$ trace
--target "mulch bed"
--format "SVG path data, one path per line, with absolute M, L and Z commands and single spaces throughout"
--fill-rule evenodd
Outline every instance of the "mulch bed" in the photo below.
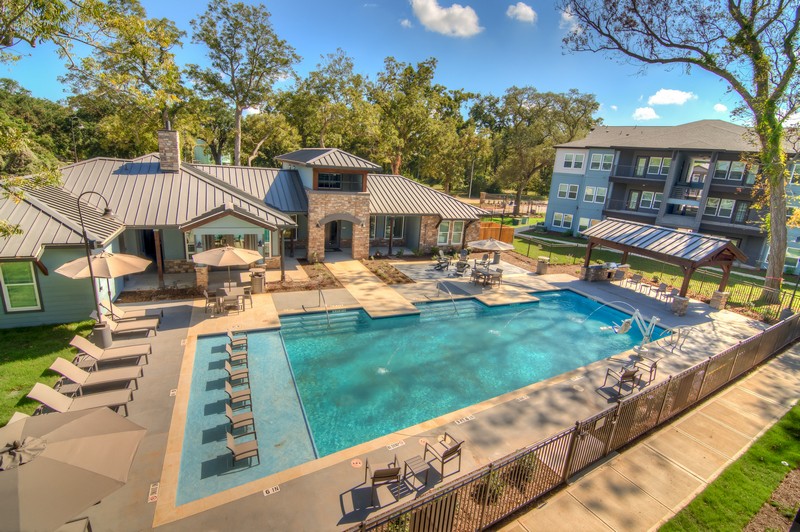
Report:
M 300 260 L 301 266 L 309 277 L 309 281 L 294 281 L 274 282 L 266 283 L 266 292 L 270 293 L 279 292 L 341 288 L 342 286 L 326 267 L 322 263 L 310 264 Z
M 179 300 L 192 299 L 204 297 L 202 289 L 197 287 L 192 287 L 188 288 L 167 288 L 152 290 L 124 291 L 118 297 L 114 303 L 135 303 L 170 300 Z
M 759 532 L 767 530 L 775 530 L 788 531 L 800 506 L 800 468 L 788 473 L 782 482 L 773 493 L 769 501 L 764 504 L 760 510 L 743 530 L 747 532 Z

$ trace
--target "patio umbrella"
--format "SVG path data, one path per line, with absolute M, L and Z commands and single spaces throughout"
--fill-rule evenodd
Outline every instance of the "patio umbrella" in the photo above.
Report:
M 147 430 L 106 408 L 74 412 L 58 413 L 29 417 L 0 428 L 0 513 L 4 529 L 23 530 L 53 530 L 125 484 L 133 458 Z
M 262 255 L 257 251 L 227 246 L 215 248 L 200 253 L 196 253 L 192 256 L 192 260 L 197 263 L 220 267 L 227 266 L 229 277 L 229 281 L 231 281 L 230 267 L 248 265 L 263 259 Z
M 95 278 L 106 278 L 109 297 L 109 310 L 113 313 L 113 308 L 110 295 L 110 284 L 109 279 L 142 272 L 146 270 L 152 261 L 137 256 L 103 251 L 98 254 L 91 255 L 92 267 Z M 55 272 L 72 279 L 89 278 L 90 274 L 88 263 L 85 257 L 81 257 L 65 264 L 56 269 Z
M 492 238 L 482 240 L 471 241 L 466 244 L 471 248 L 486 251 L 493 251 L 497 252 L 502 251 L 513 250 L 515 246 Z

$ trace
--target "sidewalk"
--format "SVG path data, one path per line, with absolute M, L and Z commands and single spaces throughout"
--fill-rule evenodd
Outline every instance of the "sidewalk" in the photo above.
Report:
M 558 492 L 541 506 L 531 510 L 501 528 L 505 532 L 515 532 L 539 530 L 615 530 L 624 531 L 654 530 L 670 519 L 696 496 L 796 403 L 800 394 L 800 343 L 795 345 L 747 377 L 719 393 L 695 409 L 587 473 L 577 475 L 568 487 Z

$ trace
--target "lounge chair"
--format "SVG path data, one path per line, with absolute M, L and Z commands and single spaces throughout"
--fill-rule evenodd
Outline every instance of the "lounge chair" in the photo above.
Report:
M 140 344 L 116 347 L 103 349 L 92 343 L 87 339 L 77 334 L 70 342 L 71 346 L 76 348 L 80 352 L 76 360 L 78 366 L 82 368 L 91 367 L 95 367 L 100 363 L 111 361 L 115 361 L 128 358 L 135 358 L 138 365 L 143 356 L 146 365 L 149 362 L 148 357 L 152 352 L 152 347 L 148 344 Z
M 434 267 L 434 270 L 444 271 L 449 269 L 450 263 L 451 262 L 449 258 L 439 258 L 438 260 L 437 258 L 437 263 Z
M 160 318 L 149 318 L 147 319 L 120 322 L 110 319 L 105 319 L 104 322 L 109 324 L 112 334 L 128 333 L 145 331 L 148 337 L 151 331 L 157 336 L 157 329 L 160 322 Z M 92 311 L 91 316 L 94 319 L 99 322 L 96 311 Z
M 241 403 L 251 403 L 251 392 L 249 388 L 242 389 L 234 391 L 229 381 L 226 379 L 224 385 L 226 394 L 228 395 L 230 404 Z M 235 409 L 239 409 L 247 405 L 241 405 Z
M 242 350 L 233 351 L 230 344 L 226 344 L 225 348 L 228 354 L 230 363 L 237 366 L 243 364 L 247 364 L 248 360 L 248 353 L 246 349 Z
M 469 252 L 465 249 L 461 249 L 459 253 L 459 260 L 462 261 L 467 261 L 469 254 Z
M 255 433 L 254 417 L 252 412 L 246 412 L 239 414 L 235 414 L 229 403 L 225 403 L 226 416 L 229 420 L 231 425 L 231 432 L 237 429 L 247 427 L 251 427 L 253 428 L 245 432 L 249 433 Z
M 238 384 L 249 383 L 249 370 L 246 368 L 233 369 L 229 361 L 225 359 L 224 363 L 224 367 L 229 377 L 229 381 L 239 381 Z
M 456 264 L 456 271 L 451 275 L 454 277 L 460 277 L 466 274 L 471 267 L 467 261 L 463 261 L 459 260 Z
M 461 453 L 463 444 L 463 440 L 457 440 L 446 432 L 443 439 L 432 446 L 426 440 L 423 460 L 426 460 L 429 451 L 434 458 L 440 462 L 440 472 L 443 479 L 444 477 L 444 468 L 445 464 L 454 459 L 458 458 L 458 469 L 455 471 L 460 471 L 461 463 Z
M 142 370 L 141 366 L 132 366 L 116 368 L 92 372 L 88 372 L 74 365 L 66 359 L 59 357 L 48 368 L 60 374 L 65 378 L 78 386 L 78 395 L 83 395 L 85 388 L 121 382 L 127 382 L 126 387 L 133 383 L 134 389 L 138 389 L 138 384 L 136 379 L 142 377 Z
M 622 368 L 618 371 L 615 371 L 610 368 L 608 368 L 602 387 L 605 387 L 609 377 L 615 378 L 618 382 L 618 393 L 622 395 L 622 385 L 628 382 L 631 386 L 630 394 L 634 391 L 637 384 L 641 385 L 641 381 L 640 368 L 635 366 L 630 368 Z
M 160 325 L 160 318 L 163 317 L 163 309 L 144 309 L 130 310 L 126 311 L 118 306 L 112 308 L 106 307 L 103 303 L 99 303 L 104 312 L 104 316 L 108 316 L 117 321 L 122 321 L 142 319 L 157 318 Z
M 375 488 L 382 485 L 397 484 L 401 482 L 401 470 L 396 454 L 394 460 L 388 463 L 386 467 L 382 468 L 372 469 L 367 458 L 365 466 L 365 476 L 364 483 L 371 479 L 371 486 L 372 498 L 371 500 L 372 506 L 375 506 Z
M 230 451 L 232 455 L 232 459 L 234 467 L 238 461 L 255 457 L 260 461 L 258 449 L 257 439 L 255 439 L 241 443 L 237 443 L 234 436 L 229 431 L 226 435 L 227 439 L 227 447 Z
M 124 416 L 128 415 L 127 403 L 133 399 L 133 389 L 123 389 L 75 397 L 69 397 L 41 383 L 36 383 L 27 397 L 39 402 L 56 412 L 63 412 L 84 410 L 101 407 L 108 407 L 113 409 L 124 408 Z
M 229 340 L 229 344 L 234 348 L 243 348 L 247 350 L 248 340 L 246 335 L 242 336 L 243 335 L 236 335 L 230 330 L 227 331 L 227 336 Z

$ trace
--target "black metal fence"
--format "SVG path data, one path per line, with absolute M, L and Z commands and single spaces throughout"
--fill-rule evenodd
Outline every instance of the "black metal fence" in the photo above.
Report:
M 361 523 L 349 531 L 469 531 L 482 530 L 496 523 L 522 507 L 533 503 L 551 491 L 564 485 L 572 475 L 669 420 L 773 355 L 800 336 L 800 315 L 794 315 L 659 384 L 621 401 L 615 406 L 578 423 L 571 428 L 489 464 L 465 476 L 431 491 L 417 499 Z

